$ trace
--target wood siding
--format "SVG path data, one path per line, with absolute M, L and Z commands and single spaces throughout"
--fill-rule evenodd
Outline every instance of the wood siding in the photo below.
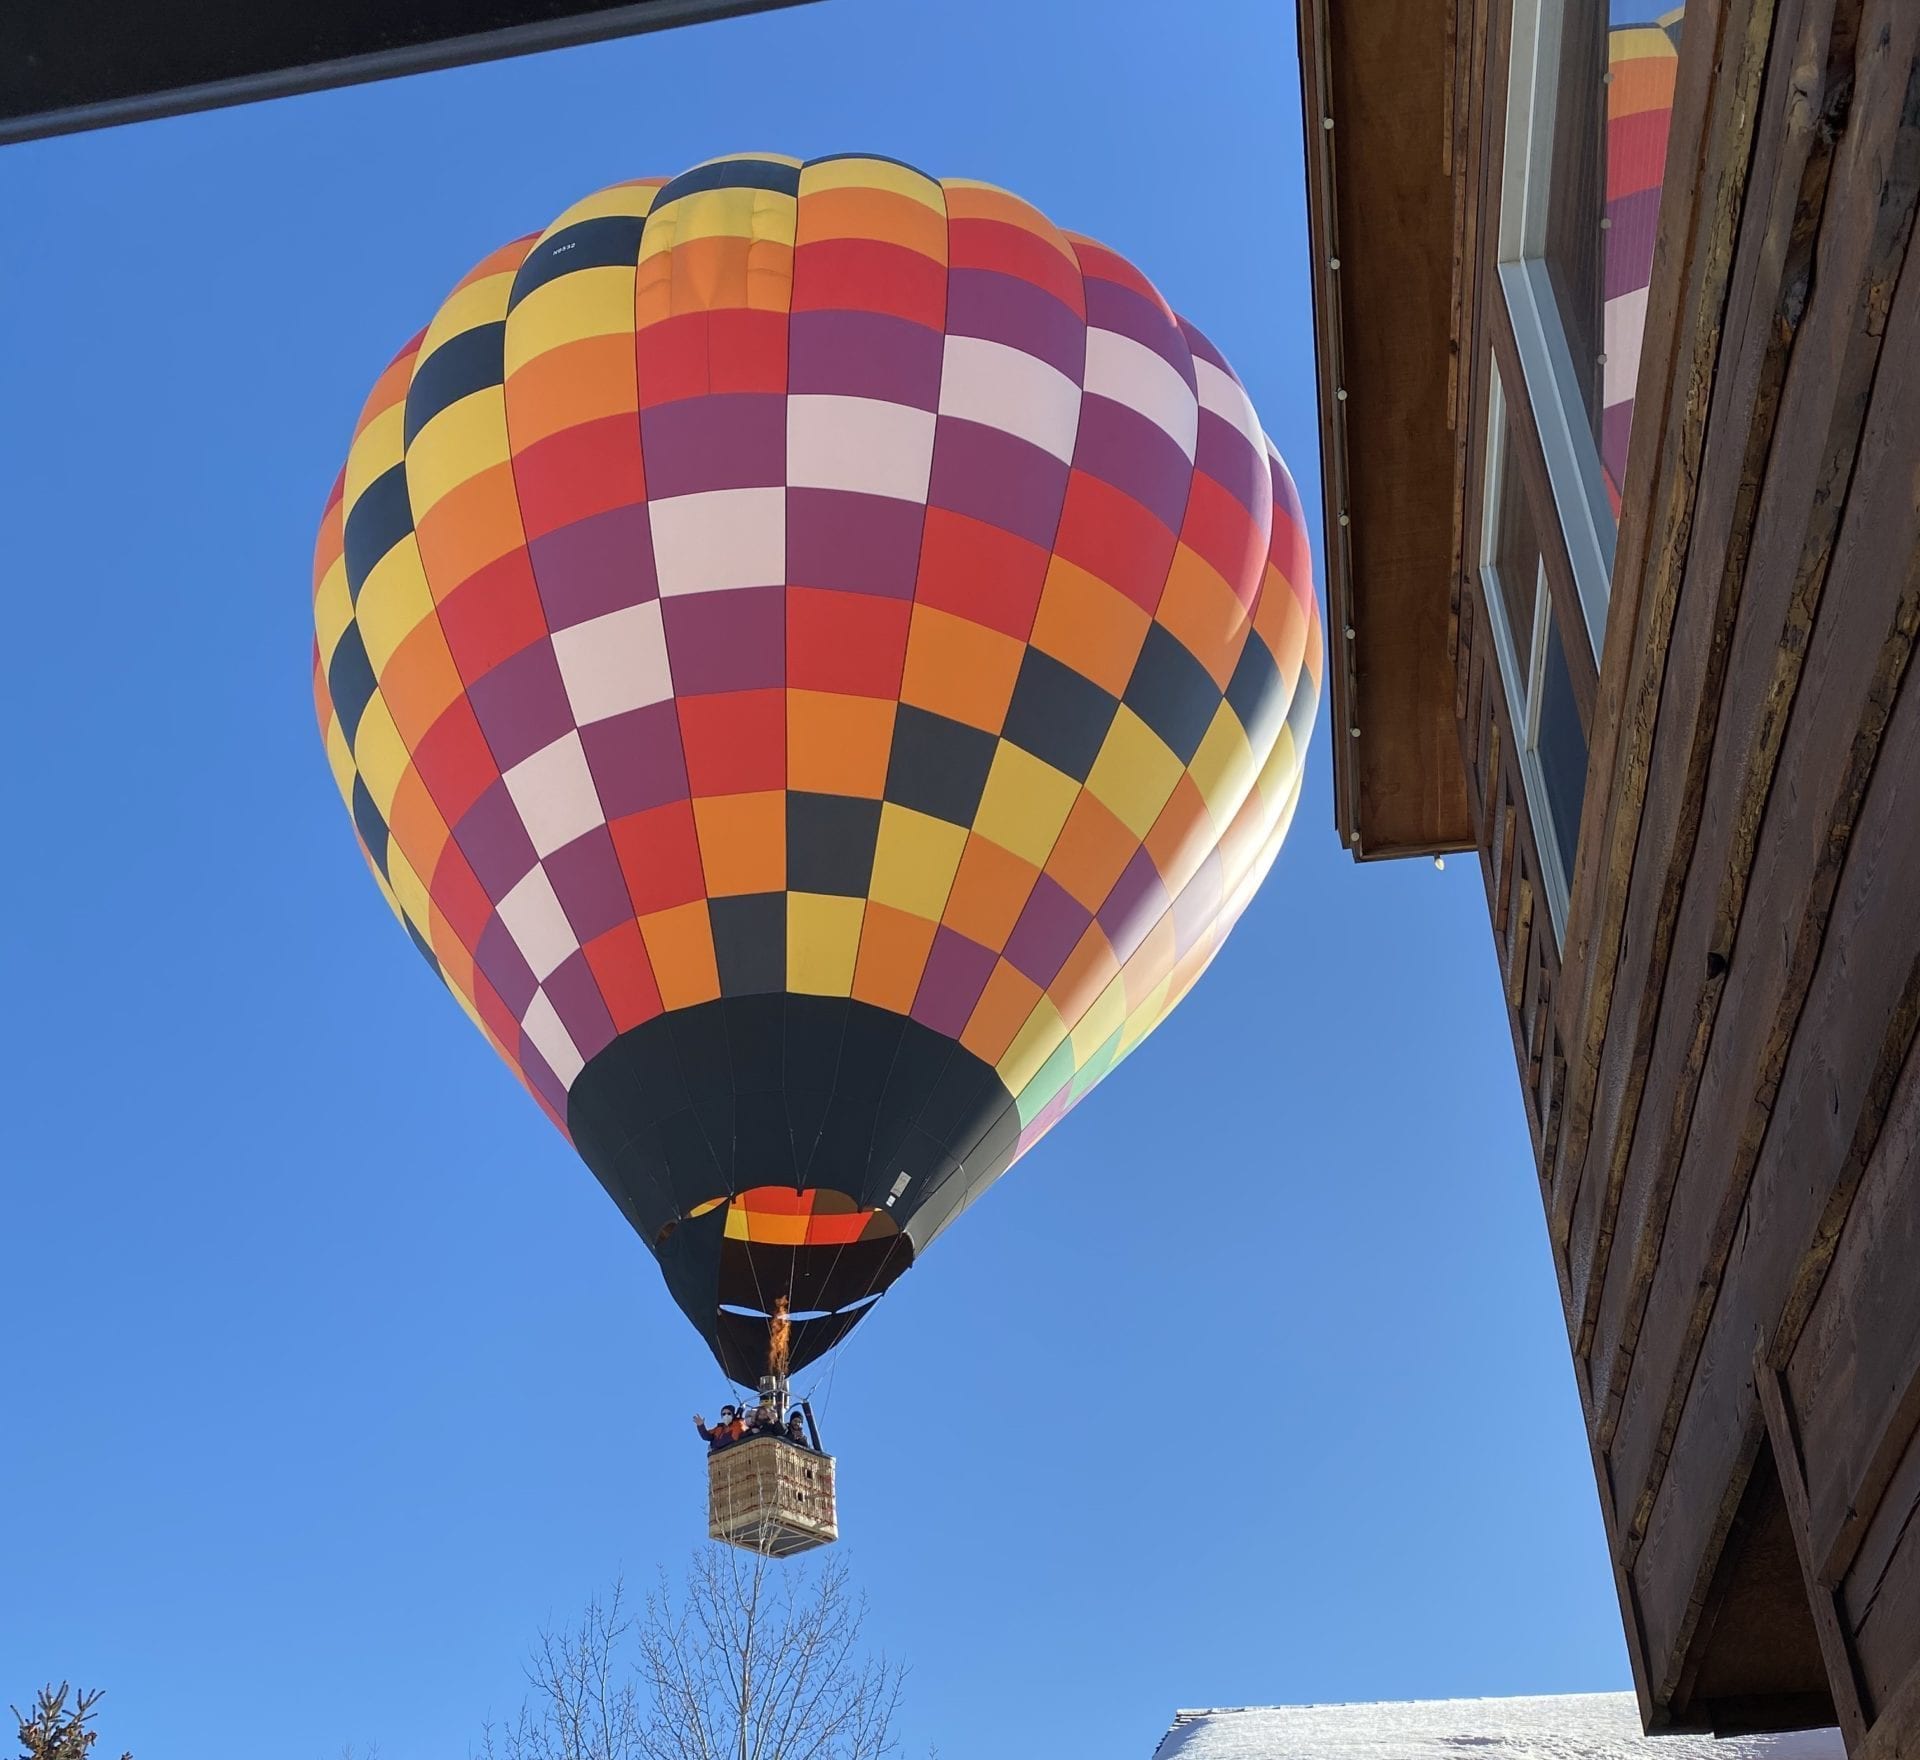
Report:
M 1910 249 L 1920 185 L 1920 7 L 1911 0 L 1689 0 L 1605 654 L 1581 682 L 1591 761 L 1564 953 L 1550 925 L 1508 708 L 1488 643 L 1476 534 L 1489 362 L 1521 397 L 1490 255 L 1509 7 L 1504 0 L 1458 0 L 1455 49 L 1482 77 L 1456 81 L 1456 231 L 1475 242 L 1454 297 L 1472 340 L 1465 406 L 1480 414 L 1458 445 L 1455 712 L 1500 970 L 1642 1701 L 1649 1722 L 1744 1728 L 1836 1717 L 1858 1753 L 1907 1754 L 1920 1738 L 1920 1071 L 1920 686 L 1908 678 L 1920 613 L 1920 254 Z M 1546 558 L 1558 600 L 1564 556 Z

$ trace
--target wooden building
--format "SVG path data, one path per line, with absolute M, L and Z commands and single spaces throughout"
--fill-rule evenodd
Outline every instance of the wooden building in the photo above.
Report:
M 1920 815 L 1920 683 L 1908 679 L 1920 602 L 1920 0 L 1686 0 L 1684 11 L 1592 0 L 1300 0 L 1324 457 L 1336 797 L 1340 834 L 1361 859 L 1476 847 L 1643 1718 L 1649 1729 L 1770 1730 L 1837 1722 L 1854 1759 L 1920 1755 Z

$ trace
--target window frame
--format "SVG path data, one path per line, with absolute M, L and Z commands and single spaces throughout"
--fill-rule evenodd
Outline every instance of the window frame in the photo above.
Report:
M 1505 388 L 1498 365 L 1489 358 L 1488 396 L 1478 573 L 1490 631 L 1515 738 L 1515 755 L 1527 804 L 1533 844 L 1557 947 L 1564 946 L 1572 877 L 1564 871 L 1551 803 L 1538 750 L 1547 653 L 1555 616 L 1544 543 L 1537 546 L 1531 640 L 1523 669 L 1506 612 L 1503 590 L 1495 562 L 1507 450 L 1512 441 Z
M 1564 0 L 1513 0 L 1495 263 L 1561 533 L 1593 654 L 1602 652 L 1618 532 L 1607 497 L 1602 456 L 1573 373 L 1573 354 L 1561 320 L 1545 256 L 1546 216 L 1550 198 Z

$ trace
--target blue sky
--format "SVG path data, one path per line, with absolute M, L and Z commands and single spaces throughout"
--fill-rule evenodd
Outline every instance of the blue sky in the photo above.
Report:
M 639 1242 L 416 958 L 367 879 L 321 756 L 308 697 L 309 555 L 323 501 L 370 380 L 471 262 L 599 185 L 739 149 L 881 152 L 1006 185 L 1136 260 L 1233 360 L 1314 511 L 1319 497 L 1292 9 L 1268 4 L 827 0 L 792 12 L 0 151 L 12 269 L 0 287 L 0 483 L 9 607 L 3 717 L 15 853 L 4 869 L 7 1106 L 0 1118 L 10 1440 L 0 1455 L 0 1703 L 63 1675 L 107 1687 L 107 1742 L 149 1760 L 199 1757 L 213 1710 L 259 1754 L 318 1758 L 373 1737 L 389 1760 L 463 1755 L 485 1717 L 517 1702 L 528 1642 L 612 1578 L 680 1561 L 701 1535 L 703 1464 L 687 1418 L 725 1393 Z M 928 1255 L 861 1331 L 823 1391 L 850 1555 L 886 1647 L 912 1664 L 905 1734 L 949 1760 L 1147 1754 L 1177 1705 L 1611 1688 L 1629 1680 L 1474 862 L 1354 867 L 1333 836 L 1324 716 L 1292 841 L 1227 951 L 1168 1026 Z

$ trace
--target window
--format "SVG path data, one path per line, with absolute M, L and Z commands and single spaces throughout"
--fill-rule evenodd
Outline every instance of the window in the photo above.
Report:
M 1494 645 L 1516 739 L 1517 754 L 1556 940 L 1563 937 L 1579 830 L 1588 754 L 1562 633 L 1553 609 L 1541 547 L 1508 424 L 1504 391 L 1497 370 L 1491 374 L 1481 570 Z
M 1500 279 L 1519 351 L 1528 395 L 1595 653 L 1601 648 L 1656 231 L 1678 52 L 1681 8 L 1656 13 L 1657 0 L 1514 0 L 1505 153 L 1497 245 Z

